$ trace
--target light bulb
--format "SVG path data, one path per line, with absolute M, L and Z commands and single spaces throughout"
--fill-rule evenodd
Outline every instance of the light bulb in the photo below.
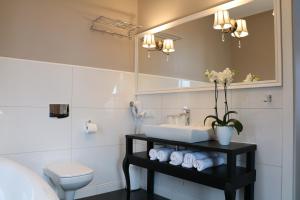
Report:
M 144 36 L 143 44 L 142 46 L 147 49 L 155 48 L 156 47 L 155 38 L 153 34 L 147 34 L 145 35 Z

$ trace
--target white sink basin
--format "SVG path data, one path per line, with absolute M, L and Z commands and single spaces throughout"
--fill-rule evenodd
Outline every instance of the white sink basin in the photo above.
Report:
M 192 143 L 211 140 L 214 139 L 213 131 L 211 128 L 207 127 L 188 126 L 184 126 L 165 124 L 161 124 L 163 125 L 145 125 L 143 129 L 146 136 L 149 137 L 164 139 L 178 141 L 183 142 Z

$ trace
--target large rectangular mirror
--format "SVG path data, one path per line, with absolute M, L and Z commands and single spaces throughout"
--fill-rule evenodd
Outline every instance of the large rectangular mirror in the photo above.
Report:
M 179 91 L 196 90 L 209 90 L 213 87 L 205 75 L 206 70 L 222 71 L 226 68 L 230 68 L 235 74 L 231 88 L 263 87 L 280 86 L 282 82 L 281 79 L 281 53 L 280 4 L 279 0 L 236 0 L 227 3 L 163 25 L 139 34 L 136 38 L 136 60 L 137 84 L 137 93 L 175 92 Z

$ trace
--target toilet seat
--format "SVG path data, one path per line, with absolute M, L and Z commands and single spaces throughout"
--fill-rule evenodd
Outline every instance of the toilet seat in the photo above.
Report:
M 45 172 L 46 174 L 51 176 L 55 176 L 58 178 L 69 178 L 81 176 L 89 175 L 93 173 L 93 170 L 80 164 L 76 163 L 60 163 L 58 164 L 54 164 L 50 165 L 45 168 Z
M 87 185 L 92 181 L 93 177 L 93 170 L 80 164 L 76 163 L 56 163 L 58 164 L 53 164 L 49 165 L 45 168 L 44 169 L 44 173 L 49 179 L 61 199 L 68 200 L 74 200 L 75 192 L 77 190 Z

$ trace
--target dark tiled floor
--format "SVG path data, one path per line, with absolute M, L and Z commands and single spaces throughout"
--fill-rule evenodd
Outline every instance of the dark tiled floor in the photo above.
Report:
M 108 193 L 86 198 L 80 199 L 81 200 L 126 200 L 126 191 L 124 190 L 119 190 L 117 191 L 116 191 Z M 139 190 L 131 193 L 131 199 L 129 200 L 169 200 L 167 199 L 156 195 L 153 196 L 155 197 L 147 196 L 147 192 L 143 190 Z

